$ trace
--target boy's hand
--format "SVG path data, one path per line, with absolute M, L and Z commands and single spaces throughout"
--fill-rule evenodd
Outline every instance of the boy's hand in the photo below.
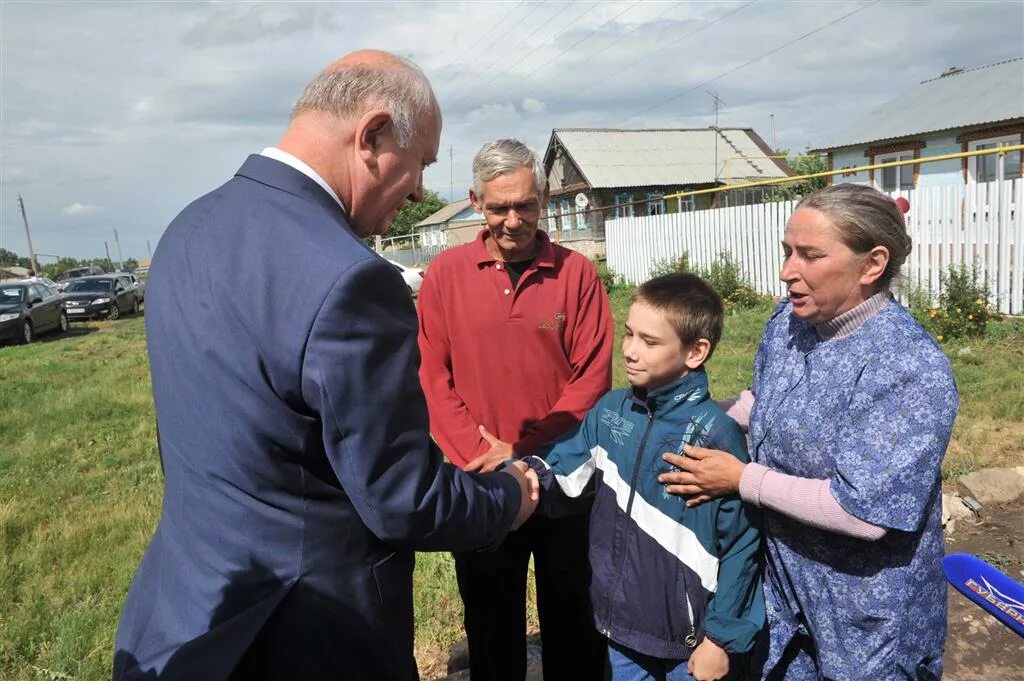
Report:
M 705 637 L 704 641 L 695 649 L 688 662 L 688 672 L 698 681 L 717 681 L 724 678 L 728 674 L 729 668 L 729 659 L 727 653 L 710 639 Z

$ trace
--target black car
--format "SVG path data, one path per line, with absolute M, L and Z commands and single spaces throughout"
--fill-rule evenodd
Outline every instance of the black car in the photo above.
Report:
M 68 329 L 68 320 L 61 295 L 42 283 L 28 282 L 0 282 L 0 341 L 15 342 L 26 344 L 32 342 L 36 335 L 51 330 L 55 330 L 62 333 Z
M 64 290 L 65 305 L 68 316 L 72 321 L 85 319 L 104 318 L 115 320 L 119 318 L 121 314 L 138 312 L 140 302 L 137 289 L 128 282 L 128 275 L 118 274 L 105 274 L 107 275 L 87 276 L 73 279 Z

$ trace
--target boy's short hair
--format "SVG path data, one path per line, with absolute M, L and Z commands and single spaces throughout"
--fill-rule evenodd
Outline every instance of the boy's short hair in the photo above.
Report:
M 724 321 L 724 305 L 718 293 L 702 278 L 690 272 L 676 272 L 651 279 L 641 285 L 634 291 L 631 303 L 641 302 L 662 313 L 676 331 L 684 347 L 689 347 L 702 337 L 710 341 L 709 360 L 721 337 Z

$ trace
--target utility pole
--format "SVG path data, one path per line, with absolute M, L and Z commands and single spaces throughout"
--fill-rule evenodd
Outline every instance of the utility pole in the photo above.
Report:
M 709 91 L 705 90 L 712 98 L 714 102 L 714 111 L 715 121 L 714 125 L 715 137 L 714 161 L 715 165 L 715 181 L 717 181 L 720 175 L 718 164 L 718 148 L 719 126 L 719 114 L 720 104 L 724 104 L 717 93 L 713 93 Z
M 108 248 L 108 243 L 105 239 L 104 244 L 107 262 L 111 264 L 112 267 L 112 261 L 110 257 L 109 246 Z
M 29 251 L 30 260 L 34 274 L 39 277 L 40 273 L 38 263 L 34 251 L 31 239 L 28 222 L 23 200 L 20 194 L 18 196 L 18 200 L 23 220 Z
M 454 195 L 453 186 L 453 170 L 454 166 L 453 161 L 453 145 L 450 145 L 450 197 L 449 202 L 452 203 Z
M 146 241 L 147 248 L 147 252 L 150 259 L 152 259 L 152 253 L 149 240 Z
M 771 134 L 772 143 L 772 147 L 773 153 L 778 154 L 778 149 L 776 141 L 775 124 L 774 114 L 770 114 Z
M 116 228 L 114 230 L 115 243 L 117 248 L 117 252 L 119 260 L 119 269 L 122 270 L 124 269 L 121 248 Z

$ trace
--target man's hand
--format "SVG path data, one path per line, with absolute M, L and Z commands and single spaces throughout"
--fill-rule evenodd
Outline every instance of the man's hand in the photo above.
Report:
M 710 639 L 705 637 L 704 641 L 695 649 L 688 662 L 688 671 L 696 681 L 717 681 L 724 678 L 728 674 L 729 668 L 729 659 L 727 653 Z
M 665 486 L 668 493 L 694 497 L 686 501 L 687 506 L 694 506 L 714 498 L 738 493 L 740 481 L 745 465 L 729 452 L 707 449 L 684 445 L 685 457 L 670 453 L 662 454 L 662 459 L 682 470 L 678 472 L 662 473 L 657 480 Z
M 469 472 L 492 472 L 502 463 L 515 457 L 511 444 L 500 440 L 490 433 L 483 425 L 478 427 L 481 435 L 491 446 L 489 450 L 466 465 L 465 470 Z
M 502 469 L 500 473 L 509 474 L 516 478 L 520 485 L 521 499 L 521 506 L 511 529 L 516 531 L 531 516 L 537 507 L 540 491 L 540 486 L 537 474 L 524 462 L 517 461 Z

